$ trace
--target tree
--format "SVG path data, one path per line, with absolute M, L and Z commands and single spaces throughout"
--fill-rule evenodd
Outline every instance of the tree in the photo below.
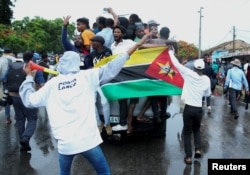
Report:
M 181 60 L 185 60 L 191 57 L 193 58 L 197 58 L 198 56 L 198 49 L 194 44 L 190 44 L 184 41 L 178 41 L 178 52 L 177 57 Z
M 13 12 L 11 8 L 12 7 L 14 7 L 14 5 L 12 1 L 10 0 L 0 0 L 0 24 L 10 25 L 11 24 L 11 20 L 13 16 Z
M 16 53 L 25 51 L 26 50 L 32 50 L 41 53 L 63 53 L 63 48 L 61 42 L 61 32 L 63 20 L 60 18 L 53 20 L 49 20 L 38 17 L 31 19 L 28 17 L 26 17 L 21 20 L 17 20 L 12 22 L 11 26 L 0 25 L 0 47 L 10 47 Z M 73 23 L 68 26 L 69 34 L 73 34 L 75 28 L 75 24 Z M 68 35 L 71 36 L 73 35 Z

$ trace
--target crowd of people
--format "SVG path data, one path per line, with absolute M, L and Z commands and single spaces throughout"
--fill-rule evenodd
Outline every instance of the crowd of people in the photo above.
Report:
M 240 60 L 236 59 L 231 62 L 232 69 L 216 63 L 211 63 L 210 57 L 206 56 L 202 59 L 197 59 L 184 65 L 180 63 L 176 56 L 178 49 L 176 42 L 169 40 L 170 29 L 166 26 L 158 30 L 159 24 L 156 20 L 150 20 L 146 23 L 136 14 L 131 14 L 128 19 L 124 17 L 119 17 L 112 8 L 106 8 L 113 18 L 106 18 L 102 16 L 97 17 L 95 23 L 97 28 L 91 30 L 89 19 L 85 17 L 76 19 L 76 28 L 80 34 L 73 37 L 73 44 L 68 37 L 67 27 L 70 21 L 70 16 L 63 17 L 62 32 L 62 44 L 65 52 L 59 59 L 55 68 L 60 74 L 51 78 L 48 74 L 32 70 L 28 62 L 38 56 L 30 51 L 24 51 L 22 62 L 11 55 L 11 50 L 6 49 L 0 60 L 0 74 L 3 85 L 3 92 L 7 89 L 12 102 L 5 106 L 6 123 L 11 124 L 9 105 L 13 104 L 17 129 L 19 134 L 21 151 L 31 151 L 29 142 L 36 128 L 37 114 L 38 107 L 45 107 L 48 115 L 53 134 L 58 142 L 59 161 L 61 174 L 70 174 L 70 170 L 73 159 L 76 154 L 80 154 L 87 158 L 98 174 L 110 174 L 110 169 L 100 146 L 102 139 L 100 135 L 104 127 L 108 136 L 114 131 L 126 130 L 127 134 L 131 135 L 134 130 L 132 119 L 134 115 L 134 110 L 140 99 L 136 98 L 124 99 L 119 100 L 120 109 L 119 114 L 120 119 L 118 125 L 111 127 L 109 119 L 110 114 L 109 103 L 102 92 L 100 86 L 112 80 L 120 71 L 133 52 L 137 50 L 168 45 L 170 58 L 174 65 L 184 77 L 184 82 L 182 98 L 185 104 L 183 119 L 184 146 L 186 155 L 183 161 L 188 164 L 192 163 L 192 157 L 191 134 L 194 134 L 195 157 L 201 157 L 200 134 L 200 127 L 202 116 L 202 102 L 207 105 L 208 112 L 211 113 L 211 97 L 219 81 L 228 92 L 232 115 L 238 119 L 237 104 L 238 96 L 245 90 L 246 111 L 248 107 L 249 99 L 250 65 L 247 61 L 242 71 Z M 148 121 L 144 114 L 147 109 L 152 108 L 153 116 L 153 122 L 157 123 L 162 122 L 162 118 L 167 117 L 167 96 L 149 96 L 137 117 L 137 121 Z M 22 81 L 18 90 L 11 90 L 11 67 L 16 70 L 21 68 L 24 72 L 20 77 Z M 104 66 L 99 68 L 93 68 L 99 61 L 111 55 L 117 55 L 115 59 Z M 48 68 L 48 56 L 44 54 L 37 64 Z M 97 107 L 97 103 L 101 104 L 104 120 L 100 120 L 100 113 Z M 161 106 L 157 105 L 160 100 Z

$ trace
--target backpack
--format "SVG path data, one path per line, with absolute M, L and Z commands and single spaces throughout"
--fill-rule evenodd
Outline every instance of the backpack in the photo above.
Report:
M 9 92 L 17 92 L 17 93 L 19 92 L 19 88 L 24 80 L 26 79 L 26 75 L 24 71 L 23 70 L 23 65 L 25 65 L 21 62 L 12 62 L 8 70 L 7 77 L 7 88 Z

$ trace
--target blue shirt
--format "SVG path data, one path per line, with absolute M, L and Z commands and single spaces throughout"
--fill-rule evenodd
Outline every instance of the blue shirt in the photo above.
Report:
M 114 41 L 113 30 L 111 28 L 107 27 L 105 28 L 104 28 L 99 32 L 95 35 L 98 35 L 103 37 L 105 41 L 104 46 L 105 46 L 110 49 L 111 49 L 111 46 Z
M 226 77 L 225 86 L 226 87 L 232 88 L 238 90 L 242 90 L 242 85 L 243 83 L 247 92 L 249 89 L 247 80 L 245 75 L 243 71 L 239 68 L 234 66 L 233 68 L 229 69 Z

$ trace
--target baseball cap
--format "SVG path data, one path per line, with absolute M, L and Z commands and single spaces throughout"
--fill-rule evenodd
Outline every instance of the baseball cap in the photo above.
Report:
M 40 55 L 38 53 L 34 53 L 33 56 L 34 59 L 40 59 Z
M 203 60 L 204 59 L 198 59 L 196 60 L 195 60 L 194 64 L 194 68 L 199 69 L 197 70 L 201 70 L 205 68 L 205 64 Z
M 105 42 L 104 38 L 101 36 L 97 35 L 93 37 L 89 40 L 99 42 L 102 44 L 106 43 Z
M 157 24 L 159 23 L 155 20 L 149 20 L 148 23 L 148 25 L 154 25 L 159 26 L 161 24 Z

